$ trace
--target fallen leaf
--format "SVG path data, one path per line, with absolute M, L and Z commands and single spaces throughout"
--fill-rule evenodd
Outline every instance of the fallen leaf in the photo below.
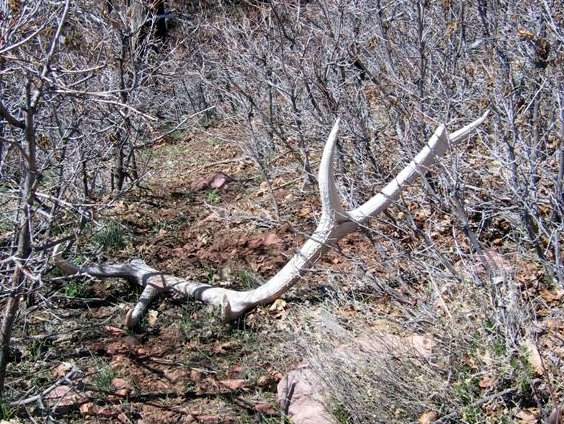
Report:
M 71 363 L 67 362 L 61 362 L 53 371 L 53 377 L 55 378 L 59 378 L 63 377 L 71 371 L 74 367 L 75 366 Z
M 262 193 L 263 192 L 267 191 L 268 187 L 268 183 L 263 181 L 259 185 L 259 189 Z
M 315 214 L 312 212 L 312 208 L 310 206 L 306 206 L 296 212 L 296 216 L 300 218 L 309 218 L 313 216 Z
M 107 418 L 112 418 L 118 415 L 119 411 L 115 408 L 111 406 L 107 406 L 100 408 L 96 413 L 97 416 Z
M 214 211 L 212 212 L 204 218 L 199 221 L 196 225 L 197 225 L 208 222 L 218 222 L 222 221 L 222 217 L 221 216 L 217 211 Z
M 276 233 L 269 233 L 264 236 L 264 239 L 263 244 L 266 246 L 280 245 L 284 242 L 283 241 Z
M 265 375 L 263 375 L 258 378 L 257 383 L 258 386 L 266 386 L 271 385 L 277 383 L 280 379 L 281 378 L 277 378 L 273 375 L 269 374 Z
M 228 350 L 239 347 L 240 343 L 237 341 L 229 341 L 220 344 L 213 347 L 212 352 L 218 354 L 225 354 Z
M 517 34 L 522 38 L 528 40 L 530 40 L 534 38 L 534 34 L 529 30 L 521 28 L 517 29 Z
M 523 410 L 519 411 L 516 415 L 516 418 L 520 421 L 517 421 L 521 424 L 535 424 L 538 422 L 539 414 L 537 409 L 531 409 L 527 410 Z
M 233 363 L 229 368 L 228 373 L 230 377 L 239 377 L 244 375 L 245 374 L 243 366 L 241 364 Z
M 83 415 L 94 415 L 96 407 L 95 407 L 94 403 L 90 402 L 89 402 L 82 404 L 79 408 L 79 412 Z
M 484 376 L 483 376 L 479 382 L 478 383 L 479 387 L 483 389 L 490 389 L 495 387 L 495 379 L 492 375 L 488 374 Z
M 539 352 L 535 343 L 532 340 L 528 339 L 523 342 L 523 346 L 527 349 L 527 358 L 533 372 L 538 375 L 542 375 L 544 371 L 543 362 Z
M 198 382 L 202 381 L 202 372 L 199 370 L 194 368 L 190 370 L 190 379 L 194 382 Z
M 121 422 L 122 423 L 126 423 L 128 424 L 132 422 L 127 416 L 125 413 L 121 412 L 117 417 L 117 421 Z
M 99 307 L 101 308 L 91 309 L 89 310 L 89 314 L 93 317 L 102 319 L 110 317 L 113 313 L 113 309 L 109 307 Z
M 275 415 L 277 412 L 270 404 L 266 403 L 258 403 L 254 405 L 254 409 L 258 412 L 262 414 L 273 415 Z
M 564 329 L 564 321 L 562 321 L 555 319 L 547 319 L 545 322 L 546 328 L 553 331 L 558 331 Z
M 429 411 L 424 413 L 418 418 L 417 424 L 429 424 L 433 422 L 437 419 L 438 415 L 437 412 L 433 411 Z
M 554 288 L 552 289 L 544 289 L 540 291 L 540 295 L 547 303 L 551 304 L 557 302 L 559 302 L 564 296 L 564 289 L 560 288 Z
M 112 380 L 111 385 L 115 390 L 119 390 L 126 389 L 130 391 L 132 387 L 131 386 L 129 382 L 122 378 L 117 378 L 117 377 Z
M 149 310 L 147 314 L 147 324 L 148 322 L 149 326 L 153 326 L 156 324 L 159 313 L 158 311 L 154 310 Z
M 284 299 L 280 298 L 278 299 L 276 299 L 272 304 L 269 309 L 269 311 L 273 312 L 276 311 L 283 311 L 287 303 Z

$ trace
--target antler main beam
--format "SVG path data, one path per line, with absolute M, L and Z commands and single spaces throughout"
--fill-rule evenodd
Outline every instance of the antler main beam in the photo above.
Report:
M 94 265 L 78 266 L 62 258 L 55 248 L 54 262 L 60 269 L 70 274 L 82 274 L 100 278 L 123 277 L 140 284 L 144 289 L 136 306 L 128 312 L 126 322 L 129 327 L 137 326 L 152 300 L 161 292 L 171 290 L 196 299 L 208 304 L 221 306 L 223 321 L 233 321 L 254 307 L 274 301 L 293 286 L 307 269 L 339 240 L 357 229 L 360 224 L 382 212 L 391 205 L 405 187 L 417 176 L 425 173 L 437 158 L 445 153 L 449 146 L 455 145 L 469 137 L 486 119 L 488 111 L 483 116 L 463 128 L 448 135 L 444 125 L 439 126 L 429 141 L 412 161 L 390 182 L 377 194 L 359 207 L 350 211 L 345 211 L 342 206 L 343 202 L 337 189 L 334 174 L 334 155 L 339 127 L 339 119 L 335 123 L 324 148 L 318 178 L 322 209 L 321 217 L 317 228 L 301 248 L 280 271 L 264 284 L 253 290 L 237 291 L 164 274 L 150 267 L 140 260 L 136 259 L 124 264 L 110 265 Z

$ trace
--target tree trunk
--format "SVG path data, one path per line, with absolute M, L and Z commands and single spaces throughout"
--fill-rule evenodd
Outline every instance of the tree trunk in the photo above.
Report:
M 34 126 L 35 102 L 31 99 L 30 86 L 27 86 L 27 107 L 24 133 L 25 137 L 25 157 L 22 157 L 22 174 L 21 195 L 22 203 L 20 207 L 21 212 L 19 225 L 16 230 L 17 238 L 17 250 L 15 255 L 17 260 L 11 286 L 11 290 L 0 328 L 0 400 L 3 396 L 6 370 L 9 358 L 9 349 L 13 325 L 18 311 L 20 294 L 24 291 L 26 277 L 21 267 L 26 267 L 26 262 L 31 253 L 31 228 L 33 228 L 33 208 L 34 204 L 37 172 L 35 130 Z

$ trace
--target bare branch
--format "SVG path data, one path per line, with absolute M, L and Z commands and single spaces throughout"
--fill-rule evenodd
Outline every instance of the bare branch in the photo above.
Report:
M 12 115 L 10 113 L 4 106 L 0 101 L 0 117 L 4 118 L 8 123 L 16 127 L 21 129 L 25 129 L 25 122 L 20 120 L 19 120 Z

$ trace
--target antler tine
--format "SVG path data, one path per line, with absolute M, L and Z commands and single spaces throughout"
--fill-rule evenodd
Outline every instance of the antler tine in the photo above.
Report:
M 482 116 L 466 126 L 450 134 L 449 135 L 449 140 L 452 144 L 456 144 L 461 142 L 468 138 L 486 119 L 490 111 L 488 109 Z
M 436 157 L 441 155 L 447 150 L 449 138 L 446 133 L 446 129 L 444 125 L 440 125 L 435 132 L 429 141 L 412 161 L 391 181 L 376 195 L 357 208 L 349 212 L 349 216 L 356 222 L 362 223 L 369 218 L 380 213 L 388 207 L 397 197 L 405 186 L 415 177 L 431 165 Z
M 340 119 L 338 117 L 329 135 L 324 148 L 319 170 L 318 180 L 322 209 L 322 214 L 331 214 L 337 212 L 342 212 L 341 197 L 336 186 L 334 171 L 335 164 L 334 163 L 335 150 L 337 142 L 337 137 L 339 129 Z

